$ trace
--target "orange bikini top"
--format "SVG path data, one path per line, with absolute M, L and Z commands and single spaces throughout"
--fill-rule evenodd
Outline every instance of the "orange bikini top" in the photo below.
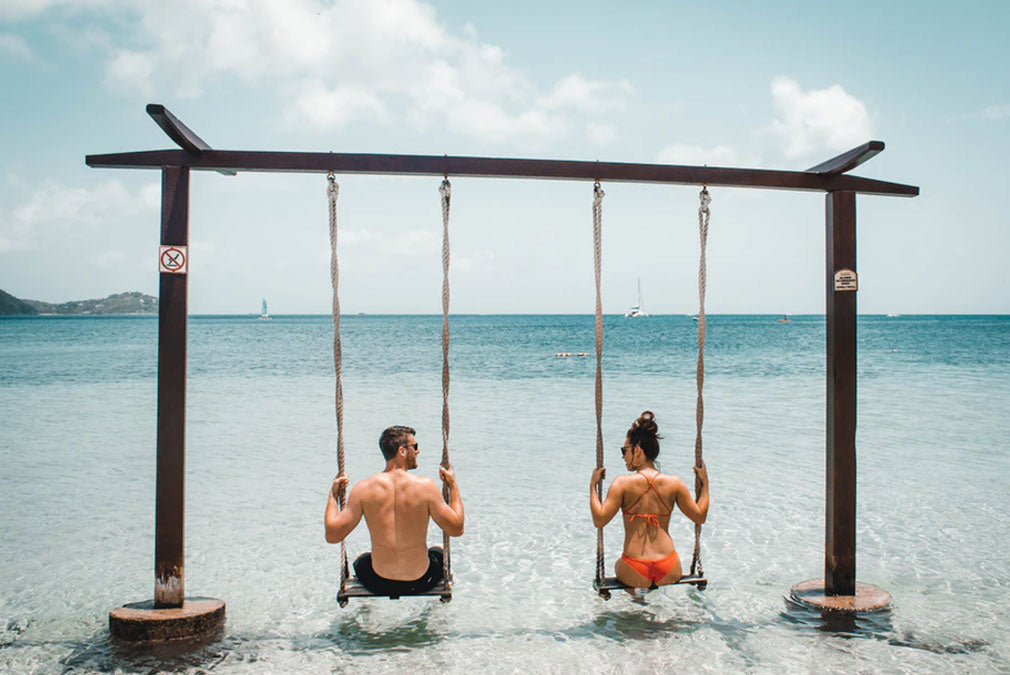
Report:
M 672 515 L 672 510 L 663 499 L 651 479 L 640 471 L 636 472 L 647 480 L 648 484 L 647 488 L 637 500 L 629 507 L 621 512 L 625 515 L 629 515 L 632 521 L 636 518 L 646 518 L 649 524 L 655 527 L 660 527 L 659 517 Z M 667 513 L 662 514 L 652 513 L 630 513 L 630 509 L 633 509 L 650 490 L 654 492 L 661 502 L 667 509 Z

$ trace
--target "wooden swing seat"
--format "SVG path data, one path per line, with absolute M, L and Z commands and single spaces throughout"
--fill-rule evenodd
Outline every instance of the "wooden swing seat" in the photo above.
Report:
M 593 585 L 594 589 L 605 599 L 609 599 L 611 591 L 617 591 L 626 590 L 632 588 L 623 583 L 616 577 L 606 577 L 602 584 L 598 580 L 594 580 Z M 663 585 L 692 585 L 697 586 L 699 590 L 704 590 L 707 586 L 707 580 L 704 576 L 690 575 L 683 575 L 677 582 Z M 653 590 L 661 588 L 654 584 L 647 590 Z
M 346 606 L 350 598 L 387 598 L 393 600 L 399 599 L 401 595 L 394 595 L 376 594 L 364 587 L 356 577 L 348 577 L 343 590 L 338 592 L 336 598 L 340 607 Z M 404 594 L 406 596 L 439 596 L 441 603 L 449 603 L 452 598 L 451 582 L 448 583 L 444 580 L 427 591 L 418 593 Z

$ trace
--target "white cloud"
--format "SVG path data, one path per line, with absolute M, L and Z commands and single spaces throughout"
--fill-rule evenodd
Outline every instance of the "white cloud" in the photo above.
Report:
M 539 90 L 526 74 L 510 66 L 503 48 L 482 41 L 472 24 L 455 31 L 442 24 L 433 6 L 421 0 L 174 0 L 170 2 L 132 2 L 128 0 L 2 0 L 15 6 L 4 8 L 9 15 L 30 16 L 49 10 L 55 17 L 53 30 L 72 21 L 74 34 L 96 35 L 79 46 L 107 52 L 104 86 L 117 93 L 149 99 L 155 91 L 167 98 L 197 97 L 234 79 L 285 102 L 284 118 L 293 125 L 306 123 L 325 128 L 338 128 L 357 121 L 407 123 L 422 131 L 437 125 L 460 134 L 497 141 L 529 140 L 535 142 L 559 138 L 582 126 L 581 116 L 598 117 L 624 109 L 633 86 L 627 81 L 593 81 L 576 72 L 560 78 L 548 93 Z M 603 139 L 609 132 L 601 125 L 590 138 Z M 101 31 L 113 15 L 117 26 L 115 31 Z
M 849 94 L 838 84 L 824 89 L 803 91 L 797 82 L 787 77 L 782 76 L 774 79 L 771 84 L 775 114 L 770 130 L 783 142 L 783 154 L 790 159 L 820 157 L 825 154 L 843 151 L 863 143 L 872 137 L 872 129 L 866 106 L 858 99 Z
M 711 148 L 680 143 L 676 143 L 662 149 L 657 155 L 656 162 L 664 164 L 724 166 L 733 166 L 739 163 L 737 152 L 732 147 L 725 145 L 717 145 Z
M 485 250 L 468 255 L 461 255 L 453 256 L 451 263 L 452 269 L 461 273 L 467 273 L 475 271 L 486 273 L 493 272 L 495 268 L 493 263 L 495 258 L 493 252 Z
M 615 82 L 599 81 L 588 81 L 579 73 L 573 73 L 559 80 L 549 94 L 541 98 L 540 103 L 545 109 L 571 108 L 587 114 L 597 114 L 623 109 L 626 105 L 627 96 L 633 92 L 633 86 L 625 80 Z
M 89 262 L 95 267 L 99 269 L 106 269 L 117 265 L 125 259 L 125 254 L 119 250 L 111 249 L 95 254 L 89 256 Z
M 605 145 L 611 143 L 616 140 L 617 134 L 616 130 L 613 125 L 592 122 L 586 123 L 586 134 L 590 141 L 599 145 Z
M 24 40 L 19 36 L 12 34 L 0 33 L 0 54 L 5 54 L 11 57 L 23 60 L 32 60 L 34 56 L 33 52 Z
M 981 115 L 982 118 L 988 120 L 998 120 L 1010 118 L 1010 104 L 990 106 L 982 110 Z
M 50 181 L 36 188 L 24 203 L 10 210 L 8 217 L 0 218 L 0 251 L 26 250 L 38 246 L 43 239 L 59 236 L 63 228 L 54 226 L 95 226 L 107 221 L 157 210 L 160 198 L 160 185 L 156 183 L 147 184 L 135 191 L 130 191 L 119 180 L 107 180 L 92 188 L 71 187 Z
M 4 0 L 0 5 L 0 20 L 14 20 L 31 18 L 47 10 L 57 8 L 72 10 L 87 10 L 98 9 L 130 1 L 128 0 Z
M 146 98 L 150 96 L 154 90 L 150 79 L 155 67 L 154 58 L 148 53 L 125 50 L 119 50 L 108 62 L 104 83 L 107 87 L 122 91 L 135 92 Z
M 363 229 L 359 230 L 344 230 L 339 231 L 338 238 L 338 248 L 343 245 L 356 246 L 363 245 L 381 252 L 389 254 L 412 256 L 441 254 L 441 234 L 431 230 L 411 230 L 386 234 Z M 327 253 L 326 260 L 330 259 Z
M 366 91 L 351 87 L 340 87 L 330 90 L 320 79 L 306 85 L 289 111 L 290 120 L 304 119 L 318 126 L 325 127 L 341 127 L 353 120 L 371 117 L 386 119 L 388 115 L 384 105 L 377 97 Z

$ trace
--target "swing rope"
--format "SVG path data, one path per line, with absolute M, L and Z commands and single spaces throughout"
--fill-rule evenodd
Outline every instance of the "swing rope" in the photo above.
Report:
M 700 193 L 699 219 L 700 255 L 698 283 L 699 287 L 697 386 L 695 456 L 695 466 L 700 468 L 702 464 L 702 448 L 704 361 L 704 347 L 706 332 L 705 300 L 707 280 L 706 275 L 706 252 L 710 215 L 709 205 L 712 201 L 706 186 Z M 602 200 L 604 193 L 598 181 L 594 185 L 593 213 L 594 267 L 596 290 L 596 307 L 595 318 L 597 363 L 595 384 L 597 436 L 597 468 L 603 468 L 602 421 L 602 351 L 603 336 L 601 290 L 601 248 Z M 618 579 L 605 577 L 604 568 L 603 529 L 598 527 L 597 538 L 597 558 L 595 587 L 601 596 L 608 599 L 612 590 L 629 588 Z M 696 524 L 693 556 L 689 574 L 682 577 L 678 583 L 694 585 L 701 591 L 707 587 L 700 552 L 701 526 Z M 701 481 L 696 475 L 695 486 L 695 500 L 701 495 Z M 597 484 L 597 495 L 602 502 L 602 482 Z
M 343 411 L 344 405 L 341 381 L 342 369 L 342 357 L 340 331 L 340 309 L 338 288 L 339 272 L 337 249 L 338 234 L 336 209 L 339 187 L 332 171 L 328 173 L 329 230 L 331 253 L 332 314 L 334 330 L 333 352 L 335 376 L 338 475 L 345 476 L 345 457 L 343 437 Z M 443 269 L 442 302 L 443 317 L 442 328 L 442 353 L 443 357 L 442 378 L 442 452 L 441 467 L 451 468 L 448 445 L 450 422 L 448 396 L 450 384 L 449 358 L 449 266 L 450 260 L 449 237 L 449 214 L 451 186 L 447 176 L 440 187 L 443 228 L 442 263 Z M 345 596 L 342 605 L 346 603 L 349 570 L 345 541 L 340 541 L 340 581 L 338 597 Z M 443 568 L 445 591 L 451 593 L 451 560 L 449 535 L 443 532 Z M 449 503 L 449 487 L 443 482 L 442 490 L 443 498 Z M 337 503 L 342 511 L 345 505 L 343 494 Z M 447 596 L 441 592 L 444 603 Z
M 332 319 L 334 328 L 333 351 L 335 378 L 335 387 L 338 475 L 345 476 L 345 457 L 343 437 L 343 418 L 344 406 L 341 381 L 342 369 L 342 354 L 340 332 L 340 308 L 338 288 L 339 272 L 337 250 L 337 213 L 336 209 L 339 186 L 336 182 L 334 173 L 330 171 L 327 177 L 328 183 L 327 190 L 329 206 L 330 263 L 332 294 Z M 340 545 L 340 592 L 344 592 L 349 574 L 345 541 L 341 540 Z M 340 510 L 344 509 L 344 497 L 341 493 L 338 503 Z
M 451 184 L 446 175 L 440 187 L 442 219 L 443 223 L 442 264 L 443 277 L 442 292 L 442 328 L 441 339 L 443 363 L 442 368 L 442 417 L 441 421 L 442 443 L 441 467 L 451 469 L 448 444 L 450 424 L 449 401 L 450 376 L 449 361 L 449 307 L 450 297 L 449 274 L 450 257 L 449 234 L 449 223 Z M 450 537 L 443 530 L 443 572 L 446 588 L 451 589 L 452 578 L 451 571 Z M 451 500 L 447 483 L 443 482 L 442 493 L 444 499 L 447 503 Z
M 598 469 L 603 467 L 602 405 L 602 369 L 603 333 L 601 291 L 601 257 L 602 201 L 605 194 L 599 182 L 595 181 L 593 191 L 594 196 L 592 208 L 595 286 L 595 337 L 596 359 L 595 392 L 596 438 L 596 465 Z M 597 534 L 596 580 L 598 584 L 603 584 L 605 580 L 604 549 L 603 528 L 599 527 Z M 602 480 L 596 484 L 597 497 L 602 501 Z
M 705 185 L 699 194 L 700 203 L 698 214 L 700 245 L 700 254 L 698 278 L 699 303 L 698 324 L 698 353 L 696 378 L 697 390 L 695 456 L 695 466 L 701 468 L 703 459 L 702 434 L 704 411 L 703 393 L 704 375 L 704 350 L 706 331 L 705 299 L 707 282 L 706 261 L 706 252 L 710 215 L 709 205 L 711 198 Z M 690 571 L 691 575 L 704 576 L 700 550 L 701 524 L 696 524 L 694 549 Z M 702 486 L 701 478 L 695 474 L 695 500 L 699 498 Z

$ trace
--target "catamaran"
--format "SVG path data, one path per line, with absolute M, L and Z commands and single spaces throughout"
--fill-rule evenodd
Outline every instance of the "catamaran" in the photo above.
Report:
M 267 303 L 264 298 L 262 301 L 262 312 L 259 318 L 261 320 L 270 320 L 271 318 L 268 313 Z
M 639 277 L 637 287 L 638 292 L 637 295 L 637 302 L 626 312 L 625 317 L 648 317 L 649 315 L 642 307 L 642 299 L 640 279 Z

